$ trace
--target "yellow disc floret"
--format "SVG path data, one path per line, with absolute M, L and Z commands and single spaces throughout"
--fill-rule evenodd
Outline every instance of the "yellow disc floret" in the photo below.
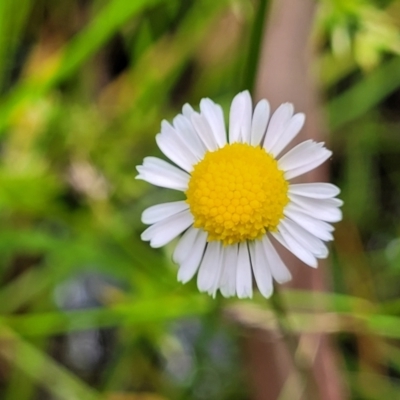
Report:
M 275 231 L 283 215 L 283 210 L 288 201 L 288 184 L 283 175 L 282 171 L 278 169 L 277 161 L 262 148 L 240 143 L 234 143 L 225 146 L 213 152 L 207 152 L 204 158 L 194 166 L 186 193 L 188 203 L 194 218 L 194 226 L 207 232 L 209 241 L 217 240 L 227 244 L 231 244 L 259 238 L 269 231 Z

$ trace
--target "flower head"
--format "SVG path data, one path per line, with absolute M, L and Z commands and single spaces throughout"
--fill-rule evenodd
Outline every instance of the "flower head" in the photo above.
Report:
M 160 149 L 175 165 L 154 157 L 146 157 L 142 165 L 137 167 L 139 173 L 138 178 L 158 186 L 183 191 L 185 200 L 151 206 L 143 212 L 142 221 L 150 226 L 142 234 L 142 239 L 150 242 L 151 247 L 161 247 L 183 233 L 173 253 L 173 260 L 179 265 L 178 280 L 184 283 L 192 279 L 197 272 L 197 282 L 199 290 L 215 295 L 218 290 L 225 296 L 252 297 L 252 272 L 260 292 L 267 298 L 273 292 L 273 279 L 280 283 L 290 280 L 291 274 L 275 249 L 273 241 L 279 242 L 307 265 L 317 268 L 317 259 L 327 258 L 328 250 L 324 242 L 332 240 L 332 223 L 342 219 L 340 208 L 342 201 L 336 198 L 340 190 L 330 183 L 291 183 L 291 179 L 313 170 L 332 155 L 323 145 L 312 140 L 304 141 L 282 155 L 283 151 L 299 132 L 306 117 L 301 113 L 293 114 L 293 105 L 284 103 L 270 116 L 270 105 L 265 99 L 258 102 L 253 113 L 250 94 L 246 91 L 234 97 L 230 110 L 228 135 L 225 126 L 223 112 L 220 106 L 208 99 L 201 100 L 199 114 L 186 104 L 182 113 L 175 117 L 172 125 L 164 121 L 156 140 Z

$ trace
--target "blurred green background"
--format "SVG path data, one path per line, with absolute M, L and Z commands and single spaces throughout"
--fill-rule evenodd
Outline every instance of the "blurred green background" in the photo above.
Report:
M 173 244 L 157 251 L 141 241 L 140 213 L 149 205 L 178 198 L 178 194 L 135 180 L 136 167 L 146 155 L 160 155 L 154 140 L 162 119 L 172 119 L 186 101 L 196 106 L 202 97 L 210 97 L 228 110 L 231 97 L 244 88 L 252 89 L 257 71 L 258 53 L 268 0 L 0 0 L 0 400 L 62 399 L 107 400 L 217 399 L 244 400 L 252 397 L 241 341 L 247 327 L 225 316 L 229 310 L 251 315 L 250 323 L 269 323 L 261 317 L 268 305 L 259 295 L 252 301 L 213 299 L 197 291 L 195 281 L 183 286 L 176 281 L 176 268 L 170 258 Z M 345 220 L 338 226 L 331 258 L 332 294 L 319 295 L 292 290 L 284 295 L 298 331 L 329 331 L 336 342 L 340 373 L 351 399 L 400 399 L 400 22 L 400 0 L 318 0 L 312 40 L 316 50 L 315 71 L 330 129 L 329 146 L 333 151 L 332 181 L 342 188 Z M 323 315 L 331 324 L 316 324 Z

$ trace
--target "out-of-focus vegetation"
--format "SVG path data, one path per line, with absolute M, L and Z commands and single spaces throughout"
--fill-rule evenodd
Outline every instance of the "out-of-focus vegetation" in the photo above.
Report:
M 147 154 L 159 155 L 154 139 L 162 119 L 171 119 L 186 101 L 196 106 L 202 97 L 211 97 L 226 108 L 236 92 L 254 81 L 262 22 L 259 11 L 269 3 L 263 0 L 17 0 L 0 0 L 0 344 L 0 399 L 8 400 L 55 399 L 143 399 L 249 399 L 248 376 L 241 357 L 238 327 L 222 317 L 226 307 L 235 307 L 254 324 L 264 324 L 265 302 L 257 296 L 252 302 L 211 298 L 198 292 L 194 282 L 183 286 L 176 282 L 176 268 L 169 259 L 172 247 L 156 251 L 140 241 L 140 215 L 145 207 L 179 195 L 134 180 L 136 167 Z M 312 41 L 318 51 L 314 66 L 331 128 L 329 146 L 334 150 L 332 180 L 342 188 L 345 220 L 338 226 L 330 271 L 334 279 L 333 294 L 316 296 L 306 292 L 287 291 L 285 296 L 296 330 L 313 332 L 327 329 L 337 341 L 342 377 L 353 399 L 394 399 L 400 397 L 400 217 L 400 0 L 319 0 Z

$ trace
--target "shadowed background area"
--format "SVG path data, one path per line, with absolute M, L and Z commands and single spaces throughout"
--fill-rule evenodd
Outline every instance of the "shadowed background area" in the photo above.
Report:
M 162 156 L 154 141 L 163 119 L 172 120 L 186 101 L 196 108 L 201 98 L 208 97 L 221 104 L 227 114 L 231 100 L 238 91 L 249 88 L 255 101 L 266 96 L 274 108 L 288 100 L 308 118 L 301 137 L 325 141 L 334 154 L 331 160 L 306 179 L 330 180 L 342 189 L 344 220 L 337 225 L 330 258 L 315 271 L 291 258 L 286 258 L 295 279 L 281 291 L 292 329 L 300 336 L 298 356 L 314 372 L 317 398 L 328 400 L 376 400 L 400 398 L 400 226 L 400 0 L 283 0 L 274 2 L 265 0 L 0 0 L 0 399 L 9 400 L 214 400 L 249 400 L 302 399 L 304 389 L 296 380 L 286 346 L 281 339 L 270 303 L 257 293 L 252 300 L 213 298 L 198 292 L 195 280 L 183 286 L 176 281 L 177 267 L 170 261 L 174 243 L 157 250 L 140 240 L 142 210 L 157 203 L 182 199 L 179 194 L 135 180 L 136 168 L 146 155 Z

